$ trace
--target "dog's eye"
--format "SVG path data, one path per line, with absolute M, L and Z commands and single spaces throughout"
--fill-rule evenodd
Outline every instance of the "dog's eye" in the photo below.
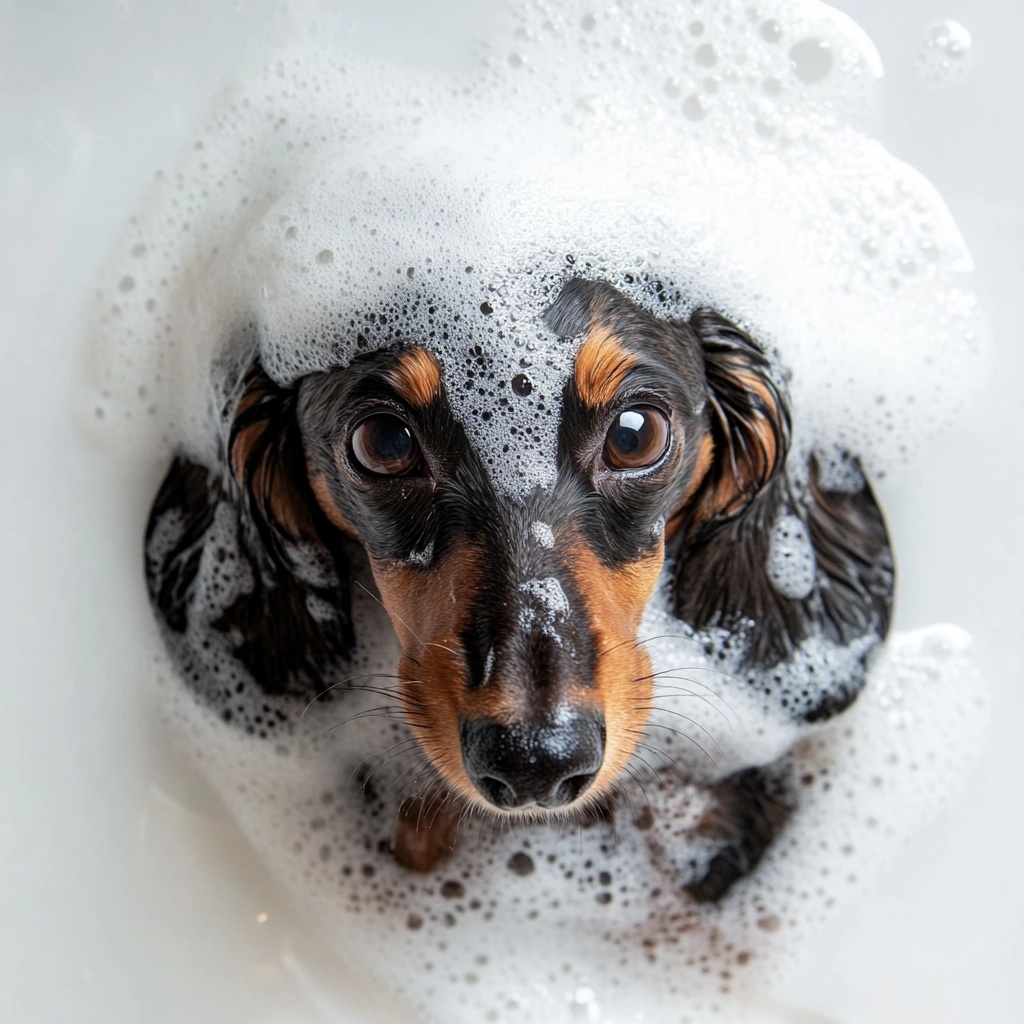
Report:
M 419 460 L 419 447 L 409 427 L 398 417 L 387 414 L 377 414 L 364 419 L 356 426 L 351 438 L 352 452 L 357 462 L 366 470 L 377 475 L 399 475 L 407 473 L 415 467 Z
M 607 433 L 604 446 L 604 458 L 609 467 L 618 470 L 642 468 L 653 465 L 666 453 L 670 438 L 670 424 L 666 415 L 660 410 L 650 406 L 634 406 L 619 413 Z

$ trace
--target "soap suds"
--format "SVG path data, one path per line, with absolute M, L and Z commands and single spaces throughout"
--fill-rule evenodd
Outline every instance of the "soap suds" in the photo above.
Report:
M 945 205 L 928 182 L 869 137 L 881 74 L 877 53 L 852 22 L 814 1 L 619 4 L 511 2 L 492 26 L 478 69 L 450 74 L 405 70 L 340 55 L 330 15 L 295 22 L 268 63 L 241 83 L 201 133 L 180 169 L 162 174 L 115 255 L 102 298 L 90 420 L 113 448 L 150 453 L 177 447 L 211 468 L 220 467 L 239 379 L 254 357 L 282 384 L 411 338 L 440 360 L 455 410 L 498 490 L 518 498 L 555 480 L 560 400 L 581 339 L 555 339 L 540 316 L 569 277 L 604 279 L 661 318 L 684 318 L 704 304 L 730 315 L 766 347 L 792 398 L 794 465 L 815 454 L 823 486 L 849 490 L 898 470 L 965 405 L 984 370 L 985 337 L 971 291 L 971 259 Z M 640 634 L 658 675 L 652 717 L 611 821 L 579 827 L 479 828 L 435 875 L 409 875 L 388 852 L 400 802 L 418 792 L 421 756 L 402 717 L 372 714 L 382 700 L 359 683 L 394 671 L 397 655 L 390 624 L 357 567 L 352 610 L 360 646 L 334 689 L 315 701 L 265 697 L 231 665 L 226 640 L 208 626 L 232 598 L 251 589 L 231 519 L 219 512 L 203 556 L 200 628 L 212 638 L 189 684 L 162 670 L 167 716 L 272 872 L 330 929 L 342 954 L 408 995 L 431 1023 L 757 1021 L 747 999 L 791 966 L 824 921 L 956 787 L 981 740 L 984 698 L 961 631 L 947 625 L 893 635 L 876 656 L 866 688 L 852 709 L 823 726 L 796 725 L 778 695 L 809 701 L 866 652 L 809 638 L 777 679 L 747 679 L 731 636 L 688 630 L 668 614 L 667 579 L 647 609 Z M 712 852 L 699 830 L 709 779 L 773 761 L 800 797 L 791 821 L 760 867 L 715 908 L 697 907 L 680 889 Z M 816 569 L 803 522 L 788 515 L 773 526 L 768 569 L 780 594 L 803 594 Z M 543 577 L 523 584 L 524 608 L 553 629 L 573 609 Z M 299 570 L 312 588 L 308 610 L 329 622 L 333 566 L 312 551 Z M 956 32 L 925 39 L 928 73 L 954 74 Z M 529 534 L 541 550 L 554 548 L 550 525 L 532 522 Z M 182 527 L 168 516 L 155 550 Z M 426 570 L 433 553 L 423 549 L 412 560 Z
M 806 597 L 814 586 L 817 570 L 814 553 L 809 533 L 802 519 L 795 515 L 788 514 L 779 516 L 771 531 L 767 569 L 770 580 L 777 591 L 785 597 L 797 599 Z
M 555 538 L 552 530 L 549 524 L 538 521 L 531 522 L 531 533 L 534 539 L 539 546 L 546 549 L 552 549 L 555 544 Z
M 527 597 L 520 610 L 519 623 L 523 633 L 528 635 L 532 628 L 539 623 L 540 630 L 561 645 L 562 639 L 558 631 L 558 625 L 570 615 L 570 606 L 561 584 L 557 578 L 550 577 L 542 579 L 533 579 L 520 584 L 520 590 Z

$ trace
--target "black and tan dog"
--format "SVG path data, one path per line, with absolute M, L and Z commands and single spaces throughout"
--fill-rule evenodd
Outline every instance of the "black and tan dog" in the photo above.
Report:
M 868 487 L 825 491 L 814 463 L 787 473 L 790 421 L 783 390 L 759 344 L 722 316 L 705 308 L 679 323 L 645 312 L 608 284 L 577 279 L 566 284 L 543 320 L 560 338 L 584 338 L 560 402 L 556 483 L 517 499 L 499 494 L 449 403 L 449 381 L 440 362 L 414 339 L 391 350 L 362 353 L 349 364 L 280 388 L 254 363 L 233 411 L 223 473 L 178 457 L 157 496 L 147 536 L 147 572 L 152 597 L 173 657 L 198 690 L 220 699 L 245 672 L 262 693 L 309 698 L 340 677 L 355 641 L 349 603 L 352 562 L 363 550 L 400 643 L 401 698 L 408 723 L 445 791 L 497 815 L 566 815 L 592 808 L 613 790 L 643 732 L 651 703 L 652 669 L 637 630 L 667 560 L 672 567 L 674 612 L 689 628 L 732 631 L 751 679 L 785 663 L 808 637 L 863 649 L 848 675 L 821 691 L 775 694 L 797 716 L 813 722 L 841 711 L 855 698 L 864 681 L 864 656 L 887 632 L 894 580 L 884 521 Z M 767 774 L 750 769 L 718 783 L 722 849 L 690 891 L 698 899 L 716 898 L 756 863 L 786 815 L 787 798 Z M 817 559 L 814 581 L 800 597 L 781 593 L 768 577 L 769 533 L 781 514 L 800 517 Z M 226 605 L 210 598 L 229 573 L 247 573 L 249 584 Z M 228 650 L 240 670 L 232 678 L 210 641 Z M 423 867 L 435 859 L 405 857 Z

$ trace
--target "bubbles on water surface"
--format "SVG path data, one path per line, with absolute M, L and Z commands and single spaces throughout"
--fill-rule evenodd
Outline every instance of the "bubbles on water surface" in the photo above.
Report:
M 128 233 L 103 297 L 96 426 L 120 445 L 176 445 L 216 467 L 227 433 L 221 416 L 238 375 L 256 354 L 280 383 L 348 362 L 358 354 L 414 340 L 434 352 L 453 386 L 453 406 L 499 486 L 513 495 L 553 480 L 559 403 L 579 339 L 554 339 L 540 317 L 570 276 L 607 280 L 657 316 L 683 319 L 702 304 L 724 311 L 764 343 L 789 381 L 796 453 L 815 451 L 829 488 L 857 490 L 866 476 L 895 471 L 968 398 L 985 345 L 970 289 L 970 258 L 940 196 L 868 136 L 880 69 L 870 43 L 819 3 L 660 3 L 606 8 L 540 1 L 508 6 L 474 71 L 431 76 L 341 56 L 322 26 L 299 26 L 263 72 L 240 84 L 180 170 L 163 175 Z M 357 690 L 304 707 L 260 696 L 245 679 L 215 678 L 220 702 L 211 711 L 173 678 L 165 684 L 170 717 L 270 869 L 325 921 L 343 950 L 409 993 L 431 1022 L 649 1020 L 662 1022 L 754 1019 L 741 1002 L 797 955 L 817 924 L 956 781 L 974 746 L 981 717 L 964 635 L 948 627 L 895 636 L 879 655 L 866 690 L 853 709 L 823 728 L 794 727 L 730 671 L 729 650 L 682 635 L 659 591 L 641 626 L 656 670 L 665 672 L 649 750 L 639 752 L 611 820 L 507 830 L 476 822 L 478 832 L 432 875 L 409 875 L 390 855 L 399 803 L 420 756 L 402 719 L 352 716 L 380 705 L 380 696 Z M 697 780 L 782 757 L 800 795 L 799 811 L 761 869 L 712 912 L 690 903 L 680 886 L 711 852 L 699 833 L 707 787 L 679 781 L 680 768 Z M 780 594 L 803 595 L 815 569 L 803 522 L 783 516 L 772 531 L 768 569 Z M 354 598 L 358 649 L 350 674 L 393 673 L 397 652 L 382 610 L 360 592 Z M 567 600 L 536 580 L 528 611 L 557 623 Z M 835 650 L 801 650 L 802 668 L 842 672 Z M 210 587 L 242 587 L 229 553 Z M 531 523 L 531 544 L 558 549 L 549 524 Z M 954 61 L 955 31 L 928 44 Z M 703 743 L 678 735 L 681 714 Z
M 804 598 L 812 591 L 816 573 L 815 557 L 809 534 L 803 520 L 794 515 L 782 515 L 772 527 L 770 539 L 768 571 L 773 585 L 779 593 L 791 598 Z
M 817 39 L 805 39 L 797 43 L 790 49 L 789 54 L 793 63 L 795 76 L 804 83 L 815 83 L 825 78 L 832 69 L 833 61 L 830 44 L 826 41 Z
M 976 56 L 972 43 L 971 33 L 961 24 L 951 19 L 941 19 L 930 22 L 926 27 L 916 54 L 916 65 L 919 76 L 924 83 L 932 87 L 947 87 L 966 80 L 973 68 Z

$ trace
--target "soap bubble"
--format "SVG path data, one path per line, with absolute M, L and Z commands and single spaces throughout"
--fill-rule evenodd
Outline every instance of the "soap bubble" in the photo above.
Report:
M 975 53 L 970 32 L 961 24 L 951 19 L 941 19 L 929 23 L 924 32 L 923 38 L 917 49 L 916 66 L 920 78 L 928 87 L 943 88 L 962 82 L 970 75 L 975 63 Z

